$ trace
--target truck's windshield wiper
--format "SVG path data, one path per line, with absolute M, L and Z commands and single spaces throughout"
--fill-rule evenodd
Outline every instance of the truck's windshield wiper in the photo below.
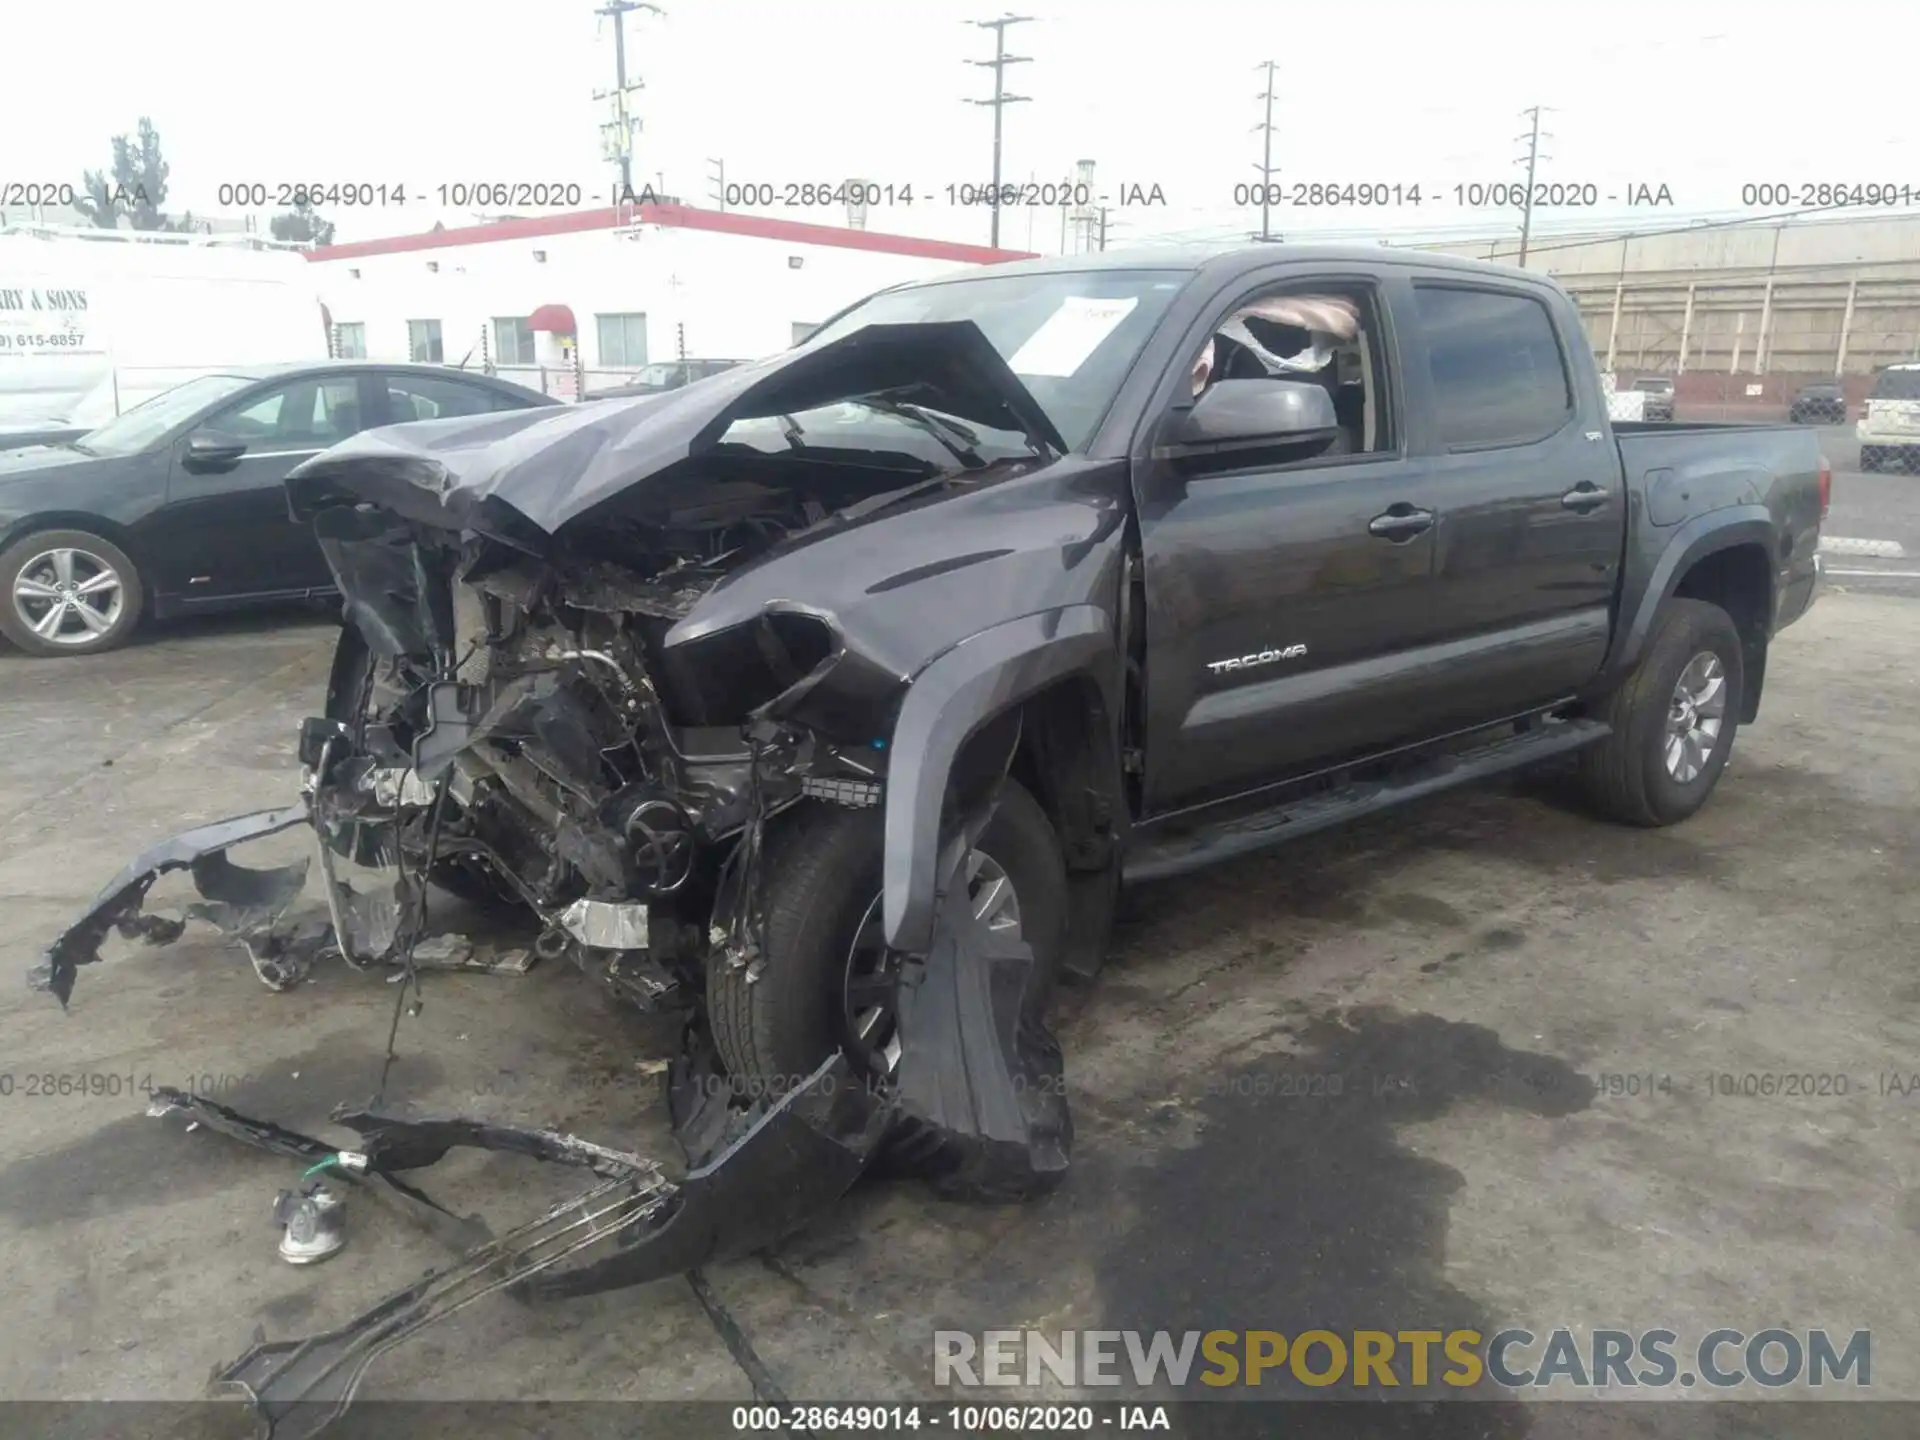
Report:
M 980 437 L 959 423 L 934 414 L 915 404 L 863 396 L 856 404 L 905 420 L 934 438 L 968 469 L 984 468 L 986 463 L 976 448 Z

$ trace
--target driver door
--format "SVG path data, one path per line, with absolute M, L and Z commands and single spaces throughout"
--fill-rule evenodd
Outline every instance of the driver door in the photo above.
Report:
M 1198 323 L 1158 396 L 1158 416 L 1134 451 L 1147 598 L 1146 805 L 1151 814 L 1207 803 L 1300 775 L 1341 757 L 1381 748 L 1419 729 L 1422 699 L 1436 682 L 1418 648 L 1432 633 L 1435 497 L 1431 462 L 1411 453 L 1388 289 L 1403 282 L 1359 273 L 1305 273 L 1227 296 Z M 1332 372 L 1272 374 L 1271 379 L 1332 385 L 1347 434 L 1311 459 L 1275 458 L 1269 453 L 1197 469 L 1170 455 L 1165 440 L 1191 406 L 1204 347 L 1258 301 L 1336 297 L 1358 310 L 1357 335 L 1342 344 Z
M 328 372 L 302 376 L 247 395 L 205 417 L 197 427 L 242 440 L 248 447 L 237 461 L 213 469 L 188 459 L 185 435 L 175 444 L 170 464 L 167 506 L 155 520 L 160 588 L 175 602 L 188 606 L 213 602 L 297 597 L 331 585 L 331 576 L 309 527 L 291 520 L 282 483 L 293 466 L 363 429 L 370 413 L 367 378 L 355 372 Z

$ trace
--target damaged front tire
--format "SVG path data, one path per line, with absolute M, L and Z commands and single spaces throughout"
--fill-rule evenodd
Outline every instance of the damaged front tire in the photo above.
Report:
M 890 1073 L 900 1059 L 891 992 L 897 983 L 899 958 L 885 951 L 878 917 L 884 858 L 882 813 L 808 802 L 777 818 L 768 836 L 762 902 L 766 954 L 743 966 L 718 950 L 707 960 L 707 999 L 715 1046 L 736 1084 L 750 1088 L 792 1085 L 840 1046 L 878 1077 Z M 1067 882 L 1058 839 L 1045 812 L 1030 793 L 1010 779 L 965 869 L 971 907 L 992 928 L 1015 926 L 1036 960 L 1021 1013 L 1039 1018 L 1052 988 L 1066 939 Z

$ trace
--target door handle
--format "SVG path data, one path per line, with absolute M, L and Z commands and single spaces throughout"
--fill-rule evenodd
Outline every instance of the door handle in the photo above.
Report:
M 1375 517 L 1368 524 L 1368 533 L 1398 543 L 1404 543 L 1427 531 L 1435 521 L 1433 511 L 1416 508 L 1402 503 Z
M 1563 495 L 1560 502 L 1564 509 L 1579 511 L 1585 511 L 1604 505 L 1610 500 L 1611 492 L 1597 487 L 1588 482 L 1583 481 L 1581 485 Z

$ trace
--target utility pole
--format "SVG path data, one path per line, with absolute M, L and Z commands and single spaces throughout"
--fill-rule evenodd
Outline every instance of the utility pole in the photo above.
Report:
M 615 45 L 616 87 L 612 92 L 596 92 L 595 99 L 611 98 L 614 103 L 614 119 L 603 127 L 609 157 L 617 161 L 620 171 L 620 200 L 631 195 L 632 132 L 634 125 L 628 106 L 628 94 L 644 88 L 643 82 L 628 82 L 624 36 L 624 18 L 627 13 L 638 10 L 664 16 L 665 12 L 646 0 L 606 0 L 605 4 L 593 13 L 613 19 Z
M 724 159 L 709 158 L 708 163 L 712 170 L 709 179 L 709 195 L 715 202 L 718 209 L 724 213 L 726 206 L 726 189 L 724 175 Z
M 1521 232 L 1517 264 L 1523 269 L 1526 265 L 1530 234 L 1535 178 L 1538 162 L 1542 157 L 1539 152 L 1540 140 L 1544 138 L 1539 126 L 1544 107 L 1536 105 L 1520 112 L 1531 120 L 1529 134 L 1515 138 L 1527 142 L 1527 153 L 1515 163 L 1524 165 L 1526 170 L 1526 187 L 1524 196 Z
M 1254 98 L 1265 101 L 1264 121 L 1253 129 L 1263 135 L 1262 161 L 1255 167 L 1261 175 L 1261 202 L 1262 222 L 1258 238 L 1263 242 L 1273 240 L 1270 225 L 1272 159 L 1274 83 L 1275 61 L 1267 60 L 1255 68 L 1265 70 L 1266 86 L 1262 94 Z
M 990 61 L 968 61 L 974 66 L 994 69 L 994 94 L 992 100 L 969 100 L 970 104 L 991 106 L 993 111 L 992 187 L 990 244 L 998 249 L 1000 231 L 1003 113 L 1005 105 L 1028 101 L 1030 97 L 1005 93 L 1004 72 L 1007 65 L 1030 62 L 1030 57 L 1009 56 L 1005 52 L 1005 30 L 1010 25 L 1029 22 L 1032 18 L 1007 14 L 996 20 L 967 22 L 978 28 L 995 30 L 995 58 Z

